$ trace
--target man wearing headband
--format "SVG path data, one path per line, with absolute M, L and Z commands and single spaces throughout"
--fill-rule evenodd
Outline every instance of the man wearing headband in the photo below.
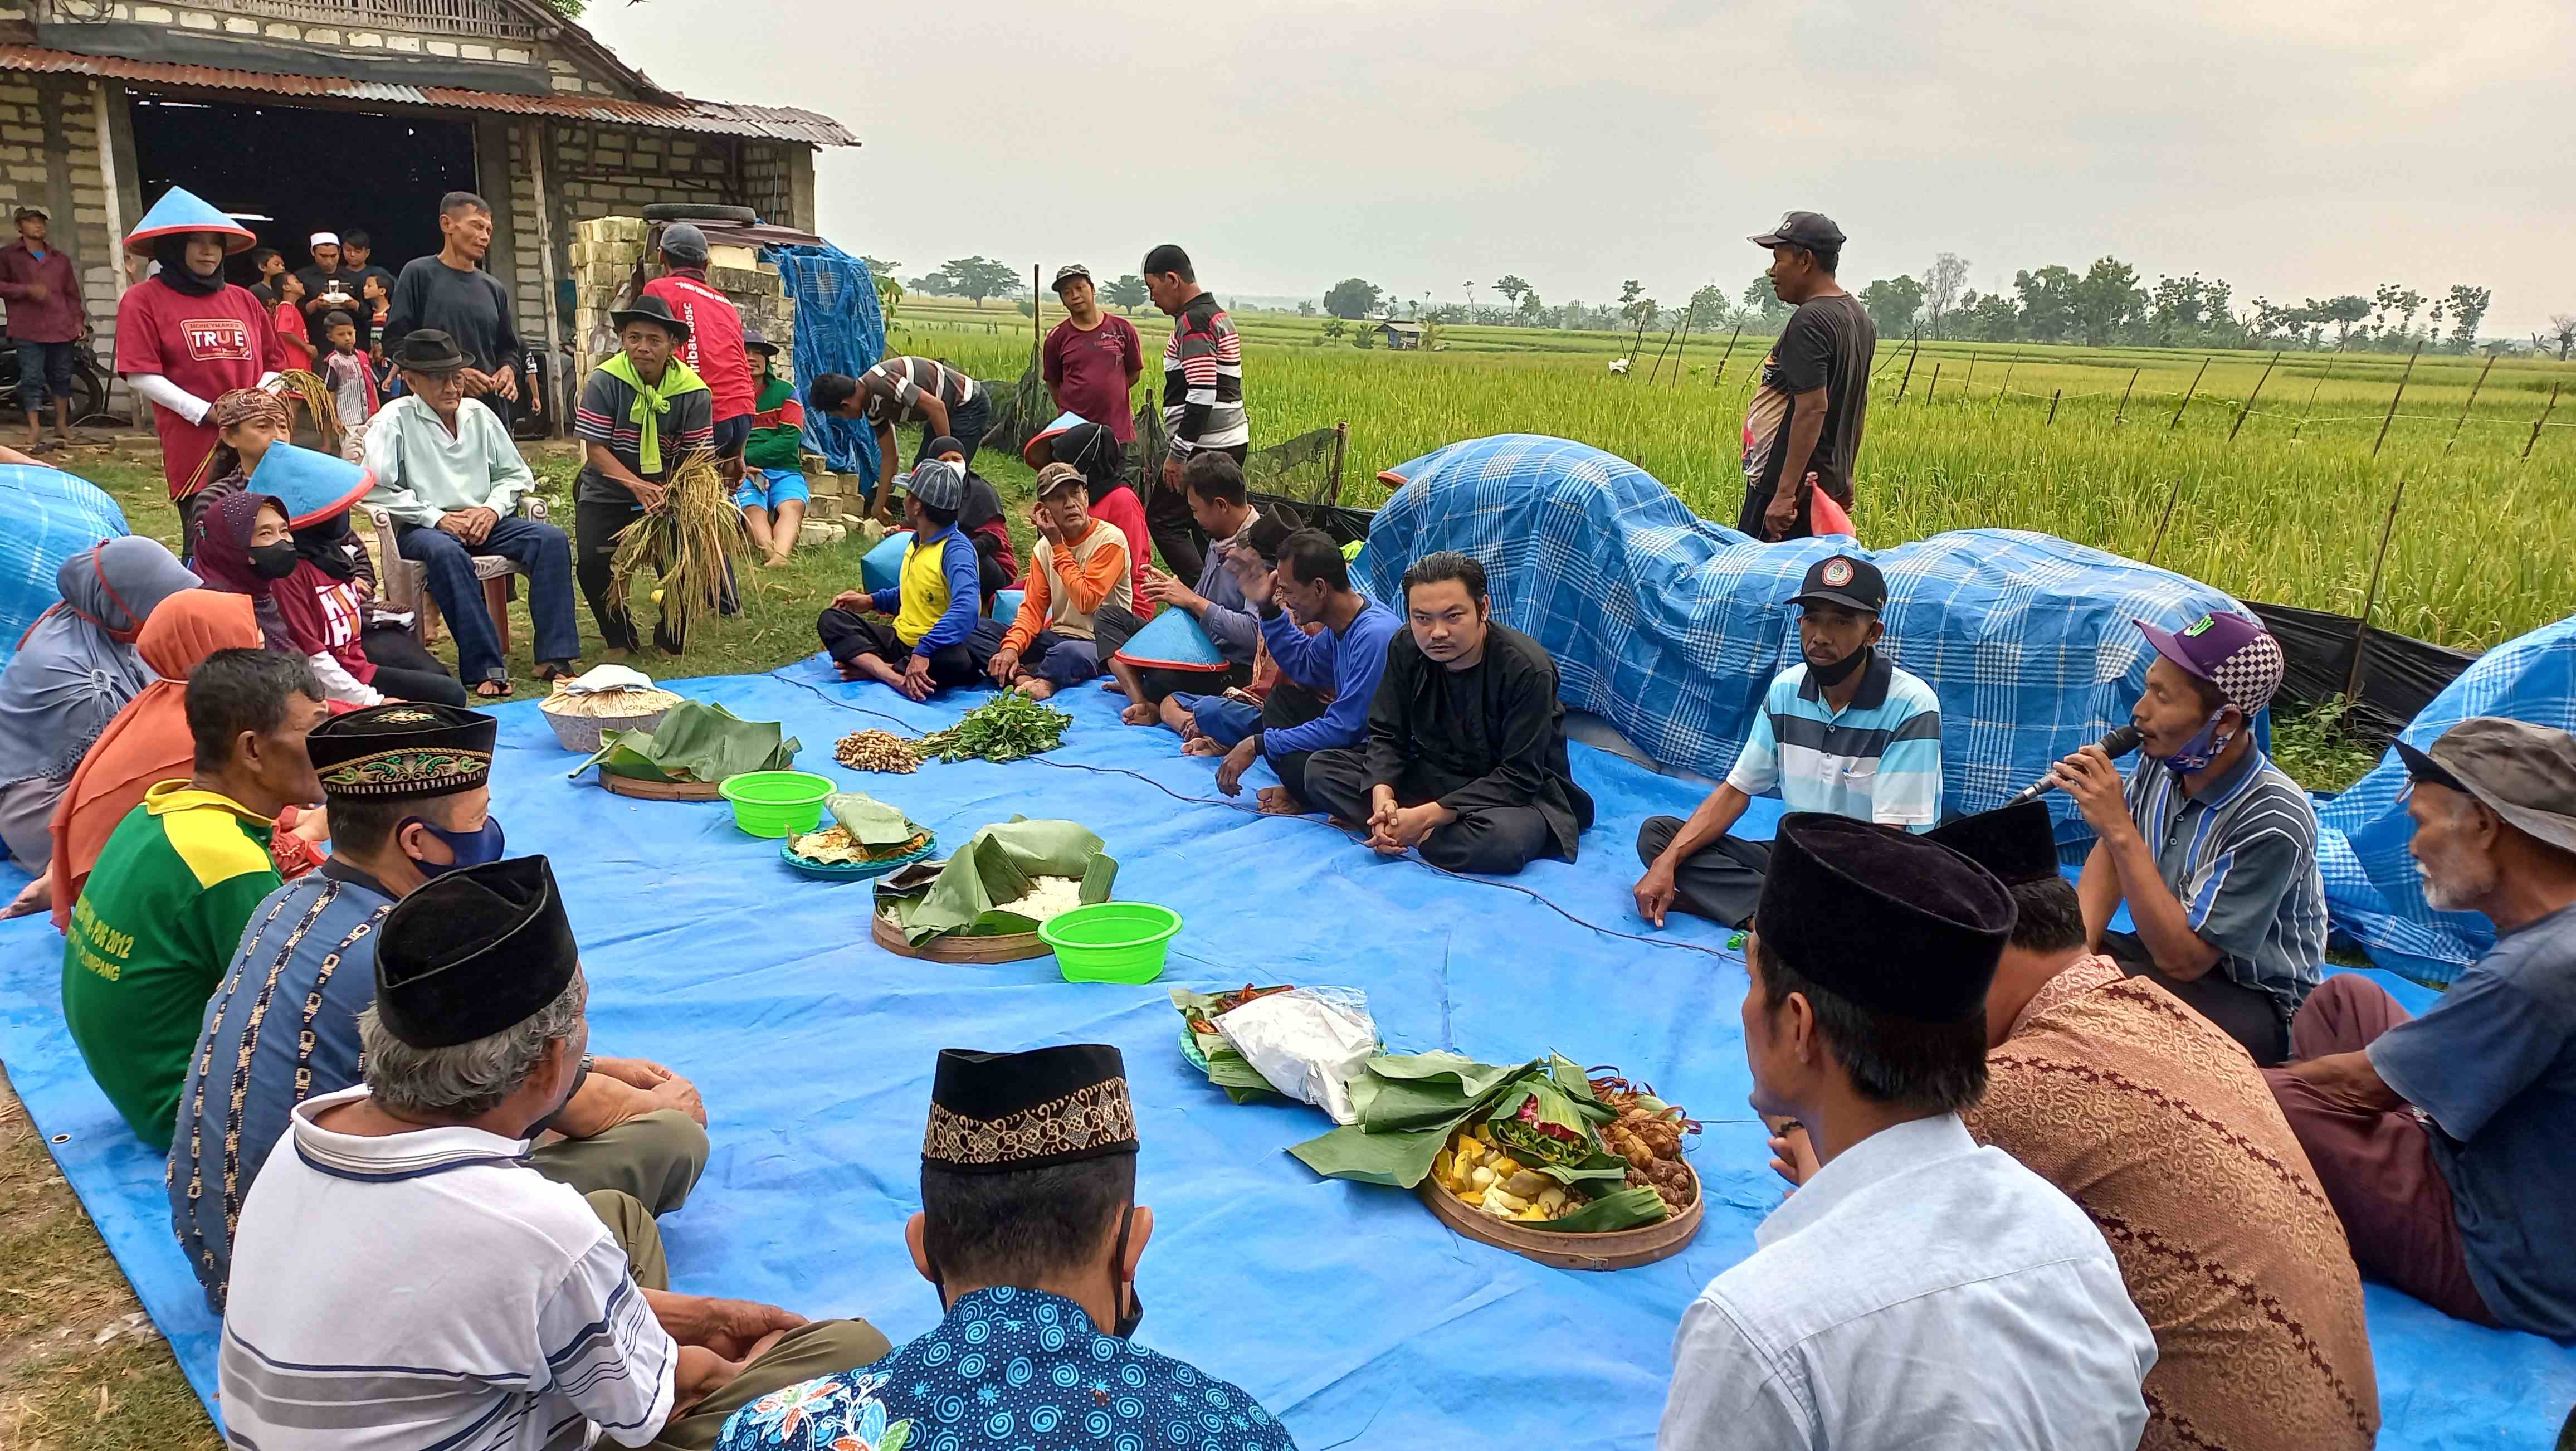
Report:
M 2136 622 L 2156 655 L 2130 722 L 2141 733 L 2140 758 L 2124 785 L 2115 762 L 2096 744 L 2064 759 L 2052 772 L 2099 838 L 2078 883 L 2091 947 L 2163 987 L 2237 1040 L 2262 1067 L 2283 1061 L 2290 1018 L 2321 977 L 2328 921 L 2316 848 L 2317 822 L 2309 797 L 2256 745 L 2253 723 L 2281 685 L 2285 660 L 2278 642 L 2253 619 L 2223 610 L 2202 616 L 2179 632 Z M 2111 931 L 2110 920 L 2125 905 L 2133 930 Z
M 314 729 L 306 740 L 329 810 L 334 855 L 321 867 L 276 891 L 256 910 L 207 1011 L 181 1095 L 167 1181 L 174 1230 L 215 1311 L 222 1312 L 239 1210 L 298 1103 L 360 1082 L 360 1014 L 372 1003 L 380 927 L 396 902 L 450 872 L 500 859 L 505 846 L 501 823 L 490 814 L 489 770 L 497 726 L 493 718 L 460 707 L 398 702 L 337 715 Z M 703 1107 L 688 1081 L 647 1060 L 595 1058 L 562 1113 L 530 1160 L 541 1174 L 582 1191 L 620 1189 L 659 1216 L 684 1203 L 708 1156 Z
M 1973 1138 L 2002 1149 L 2066 1193 L 2100 1226 L 2159 1351 L 2143 1386 L 2148 1412 L 2143 1451 L 2223 1446 L 2242 1451 L 2367 1451 L 2381 1421 L 2360 1281 L 2342 1227 L 2264 1080 L 2231 1039 L 2154 984 L 2087 950 L 2080 901 L 2059 867 L 2048 806 L 2032 800 L 1945 824 L 1928 837 L 1985 867 L 2007 886 L 2016 908 L 2012 931 L 1985 1003 L 1988 1091 L 1964 1119 Z
M 1735 927 L 1749 920 L 1760 894 L 1769 847 L 1729 834 L 1755 795 L 1776 791 L 1788 811 L 1825 811 L 1922 833 L 1939 818 L 1941 802 L 1941 723 L 1937 693 L 1878 649 L 1888 592 L 1882 573 L 1867 560 L 1838 554 L 1814 563 L 1795 597 L 1802 661 L 1777 675 L 1764 696 L 1751 733 L 1726 780 L 1686 820 L 1657 815 L 1643 824 L 1636 847 L 1648 870 L 1633 888 L 1638 913 L 1659 928 L 1673 908 Z
M 459 869 L 408 894 L 379 923 L 374 1003 L 359 1016 L 365 1083 L 303 1102 L 287 1121 L 294 1151 L 274 1153 L 241 1210 L 218 1369 L 226 1429 L 235 1442 L 283 1451 L 434 1446 L 622 1445 L 705 1451 L 735 1408 L 777 1388 L 880 1358 L 888 1342 L 861 1321 L 813 1323 L 771 1305 L 670 1293 L 662 1241 L 648 1207 L 619 1190 L 584 1193 L 541 1175 L 526 1161 L 533 1135 L 573 1097 L 587 1043 L 586 984 L 548 862 L 533 856 Z
M 1223 1426 L 1225 1451 L 1286 1451 L 1294 1442 L 1265 1409 L 1241 1389 L 1132 1342 L 1144 1309 L 1135 1289 L 1137 1266 L 1154 1231 L 1154 1212 L 1135 1203 L 1139 1141 L 1120 1050 L 1107 1045 L 1067 1045 L 1013 1054 L 946 1049 L 937 1058 L 920 1177 L 921 1210 L 905 1233 L 916 1268 L 939 1294 L 945 1313 L 939 1326 L 881 1362 L 755 1398 L 728 1423 L 717 1451 L 827 1451 L 856 1446 L 945 1444 L 961 1403 L 972 1411 L 967 1446 L 1200 1446 Z
M 1781 820 L 1746 953 L 1750 985 L 1740 1014 L 1757 1112 L 1803 1125 L 1820 1165 L 1756 1230 L 1756 1252 L 1712 1281 L 1682 1316 L 1658 1447 L 1976 1446 L 1983 1451 L 2132 1451 L 2147 1420 L 2140 1386 L 2157 1353 L 2101 1232 L 2073 1202 L 1999 1149 L 1977 1147 L 1960 1117 L 1985 1091 L 1986 995 L 2016 912 L 2005 887 L 1980 866 L 1920 836 L 1831 814 L 1794 812 Z
M 2495 926 L 2495 942 L 2421 1018 L 2411 1020 L 2384 990 L 2356 974 L 2337 975 L 2311 995 L 2291 1028 L 2296 1063 L 2268 1072 L 2272 1088 L 2333 1203 L 2361 1268 L 2455 1317 L 2571 1341 L 2576 1332 L 2576 1056 L 2576 735 L 2520 721 L 2480 716 L 2462 721 L 2425 748 L 2396 744 L 2410 776 L 2411 848 L 2433 909 L 2483 915 Z
M 209 471 L 219 439 L 209 416 L 214 400 L 230 389 L 262 386 L 289 365 L 268 307 L 248 290 L 225 282 L 225 257 L 256 245 L 251 231 L 182 189 L 171 188 L 126 239 L 127 252 L 157 258 L 160 272 L 123 292 L 117 311 L 115 370 L 152 407 L 170 496 L 180 515 L 182 541 L 192 537 L 202 502 L 194 498 L 214 477 Z

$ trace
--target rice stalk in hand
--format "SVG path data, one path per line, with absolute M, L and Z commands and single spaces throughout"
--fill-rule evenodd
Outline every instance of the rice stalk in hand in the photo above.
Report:
M 746 539 L 728 487 L 710 450 L 698 449 L 685 456 L 667 473 L 661 507 L 649 511 L 622 530 L 612 559 L 611 598 L 623 605 L 638 574 L 649 568 L 661 578 L 661 624 L 672 640 L 685 642 L 695 621 L 717 612 L 732 561 L 747 556 Z

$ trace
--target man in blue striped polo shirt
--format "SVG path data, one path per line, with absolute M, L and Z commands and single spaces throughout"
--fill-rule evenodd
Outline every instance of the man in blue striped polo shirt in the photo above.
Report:
M 2291 1017 L 2321 977 L 2328 919 L 2317 856 L 2317 820 L 2307 794 L 2260 751 L 2250 725 L 2283 682 L 2284 652 L 2260 624 L 2240 614 L 2214 611 L 2175 633 L 2138 621 L 2156 656 L 2131 719 L 2141 734 L 2140 761 L 2126 782 L 2102 748 L 2090 745 L 2052 770 L 2099 837 L 2078 882 L 2091 949 L 2167 989 L 2240 1043 L 2262 1067 L 2284 1061 Z M 2108 931 L 2109 919 L 2125 903 L 2134 928 L 2129 932 Z
M 1804 661 L 1780 673 L 1767 691 L 1751 733 L 1729 776 L 1685 821 L 1662 815 L 1645 822 L 1636 847 L 1648 870 L 1634 888 L 1638 913 L 1660 928 L 1673 907 L 1735 927 L 1750 922 L 1769 863 L 1770 846 L 1729 834 L 1754 796 L 1776 791 L 1789 811 L 1827 812 L 1920 833 L 1940 818 L 1940 705 L 1933 689 L 1876 649 L 1888 590 L 1881 572 L 1866 560 L 1838 554 L 1811 565 L 1792 604 L 1800 606 L 1799 637 Z

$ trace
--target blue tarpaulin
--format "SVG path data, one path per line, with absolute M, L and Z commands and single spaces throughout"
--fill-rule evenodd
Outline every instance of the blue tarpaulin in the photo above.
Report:
M 801 399 L 813 379 L 829 371 L 857 377 L 882 358 L 886 342 L 883 313 L 867 264 L 828 243 L 770 249 L 796 311 L 791 373 Z M 832 471 L 859 474 L 873 483 L 879 464 L 874 434 L 861 423 L 820 412 L 807 403 L 804 429 L 807 445 L 824 455 Z
M 98 542 L 130 533 L 123 511 L 108 494 L 82 478 L 42 465 L 0 465 L 0 667 L 12 657 L 26 628 L 61 599 L 57 579 L 61 563 Z
M 1060 697 L 1078 722 L 1057 753 L 1008 765 L 931 763 L 912 776 L 858 775 L 832 765 L 828 743 L 853 728 L 939 728 L 981 697 L 952 694 L 918 706 L 878 685 L 841 685 L 819 657 L 776 673 L 679 684 L 750 719 L 778 719 L 810 744 L 797 764 L 896 804 L 951 846 L 1012 813 L 1083 821 L 1119 860 L 1118 896 L 1169 904 L 1187 919 L 1163 984 L 1068 986 L 1046 958 L 987 967 L 898 959 L 869 942 L 869 885 L 806 880 L 733 826 L 726 805 L 629 801 L 563 775 L 573 765 L 529 702 L 504 707 L 493 794 L 513 847 L 553 858 L 591 977 L 594 1046 L 668 1062 L 703 1088 L 715 1153 L 690 1204 L 663 1222 L 677 1289 L 768 1299 L 809 1315 L 865 1315 L 899 1342 L 934 1324 L 938 1305 L 904 1250 L 933 1060 L 938 1049 L 1106 1041 L 1123 1048 L 1141 1122 L 1140 1196 L 1158 1215 L 1139 1286 L 1151 1311 L 1139 1338 L 1253 1391 L 1307 1448 L 1463 1446 L 1543 1432 L 1551 1447 L 1644 1449 L 1652 1444 L 1680 1312 L 1707 1281 L 1751 1251 L 1753 1228 L 1781 1196 L 1751 1110 L 1737 1014 L 1747 979 L 1721 928 L 1684 918 L 1657 934 L 1632 916 L 1633 836 L 1645 815 L 1688 810 L 1697 789 L 1579 746 L 1574 769 L 1601 807 L 1577 864 L 1543 862 L 1506 884 L 1379 858 L 1318 820 L 1262 817 L 1215 801 L 1212 761 L 1181 757 L 1168 733 L 1117 724 L 1114 698 L 1085 687 Z M 1506 1061 L 1555 1049 L 1584 1064 L 1615 1064 L 1708 1122 L 1692 1156 L 1711 1196 L 1704 1230 L 1673 1260 L 1605 1275 L 1553 1270 L 1453 1235 L 1405 1192 L 1318 1178 L 1282 1151 L 1328 1127 L 1319 1110 L 1281 1103 L 1233 1106 L 1181 1057 L 1166 987 L 1224 988 L 1252 981 L 1363 987 L 1389 1045 Z M 39 1129 L 201 1394 L 211 1392 L 216 1328 L 171 1236 L 161 1161 L 130 1137 L 90 1081 L 59 1024 L 60 938 L 42 917 L 0 923 L 0 1052 Z M 2375 1285 L 2367 1296 L 2390 1449 L 2545 1445 L 2576 1394 L 2576 1353 L 2534 1337 L 2476 1329 Z M 1765 834 L 1775 812 L 1758 802 L 1751 829 Z
M 1880 567 L 1890 590 L 1882 648 L 1940 694 L 1945 813 L 1987 810 L 2042 776 L 2053 763 L 2126 721 L 2153 655 L 2133 620 L 2179 629 L 2211 610 L 2243 609 L 2225 594 L 2185 577 L 2042 534 L 2001 530 L 1957 531 L 1875 552 L 1836 537 L 1772 546 L 1699 518 L 1642 468 L 1588 445 L 1538 435 L 1507 435 L 1456 443 L 1388 471 L 1405 481 L 1377 512 L 1358 566 L 1363 591 L 1394 602 L 1405 565 L 1435 550 L 1462 550 L 1486 566 L 1498 616 L 1535 636 L 1557 659 L 1565 703 L 1604 715 L 1655 761 L 1721 778 L 1734 761 L 1767 685 L 1796 655 L 1796 611 L 1787 606 L 1810 564 L 1836 553 L 1855 553 Z M 2062 842 L 2090 837 L 2068 801 L 2051 799 Z

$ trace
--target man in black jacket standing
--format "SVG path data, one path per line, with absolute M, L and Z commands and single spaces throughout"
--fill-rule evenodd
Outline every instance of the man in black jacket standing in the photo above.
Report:
M 1409 632 L 1395 636 L 1372 706 L 1364 745 L 1316 752 L 1306 767 L 1305 797 L 1341 820 L 1367 822 L 1371 848 L 1391 856 L 1416 848 L 1427 863 L 1455 871 L 1509 876 L 1541 856 L 1575 861 L 1579 834 L 1593 822 L 1595 804 L 1571 776 L 1555 667 L 1548 653 L 1531 637 L 1491 619 L 1486 576 L 1477 560 L 1445 550 L 1416 561 L 1402 579 Z

